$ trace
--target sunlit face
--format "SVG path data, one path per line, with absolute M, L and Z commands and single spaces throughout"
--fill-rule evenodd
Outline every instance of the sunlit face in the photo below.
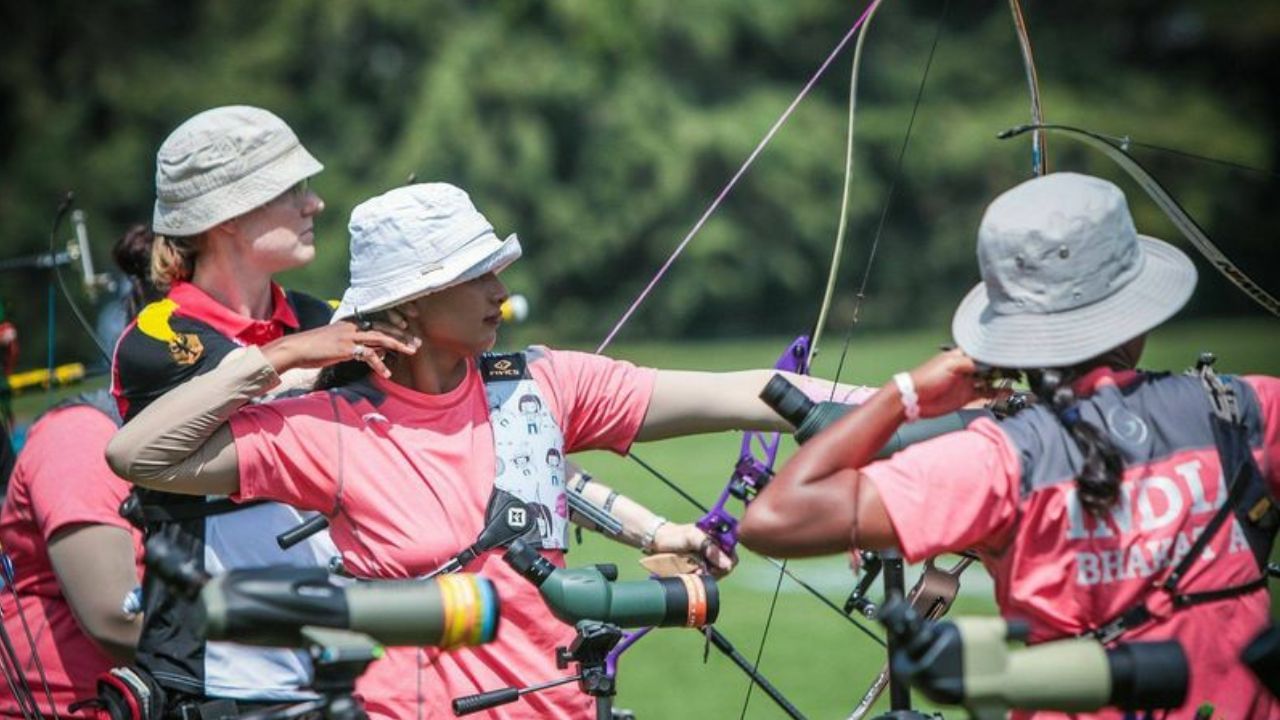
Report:
M 416 311 L 416 323 L 421 337 L 426 345 L 469 357 L 491 349 L 496 341 L 498 327 L 501 323 L 501 306 L 508 296 L 508 290 L 495 273 L 488 273 L 477 278 L 424 296 L 410 302 Z
M 315 256 L 313 220 L 324 208 L 324 201 L 303 181 L 267 203 L 233 220 L 238 232 L 242 257 L 263 272 L 272 274 L 299 267 L 310 262 Z

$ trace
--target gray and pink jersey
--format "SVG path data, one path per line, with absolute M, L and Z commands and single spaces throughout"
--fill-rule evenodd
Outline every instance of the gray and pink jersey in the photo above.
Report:
M 1032 642 L 1077 635 L 1095 629 L 1131 607 L 1182 558 L 1227 496 L 1206 392 L 1200 380 L 1190 376 L 1113 372 L 1103 368 L 1076 382 L 1081 417 L 1108 433 L 1126 460 L 1119 501 L 1105 518 L 1096 519 L 1082 508 L 1074 480 L 1083 462 L 1076 442 L 1048 409 L 1036 406 L 1000 423 L 978 419 L 968 429 L 921 443 L 863 470 L 877 487 L 908 560 L 917 561 L 942 553 L 973 548 L 993 577 L 1001 615 L 1029 622 Z M 1280 707 L 1237 660 L 1242 647 L 1268 622 L 1268 592 L 1258 591 L 1173 612 L 1164 593 L 1151 593 L 1148 603 L 1157 620 L 1125 635 L 1125 640 L 1179 639 L 1192 661 L 1192 678 L 1186 713 L 1188 718 L 1200 702 L 1213 702 L 1222 717 L 1280 717 Z M 1235 388 L 1252 452 L 1273 497 L 1280 497 L 1280 379 L 1261 376 L 1223 379 Z M 1238 521 L 1232 516 L 1178 585 L 1181 592 L 1203 592 L 1244 584 L 1259 577 L 1259 568 Z

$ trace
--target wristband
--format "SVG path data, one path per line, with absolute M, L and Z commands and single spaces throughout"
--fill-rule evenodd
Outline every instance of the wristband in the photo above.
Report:
M 640 547 L 643 553 L 651 555 L 654 551 L 654 543 L 656 539 L 656 535 L 660 528 L 668 523 L 667 518 L 660 516 L 655 516 L 654 520 L 649 528 L 642 537 Z
M 920 411 L 917 394 L 911 376 L 906 372 L 898 372 L 892 378 L 899 391 L 901 400 L 905 413 L 907 422 L 913 422 L 920 419 Z

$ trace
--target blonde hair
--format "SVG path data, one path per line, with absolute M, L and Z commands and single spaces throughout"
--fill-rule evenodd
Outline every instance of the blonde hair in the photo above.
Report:
M 163 292 L 167 292 L 173 283 L 191 278 L 199 252 L 200 241 L 204 235 L 175 237 L 160 235 L 156 235 L 151 251 L 150 264 L 150 276 L 153 284 Z

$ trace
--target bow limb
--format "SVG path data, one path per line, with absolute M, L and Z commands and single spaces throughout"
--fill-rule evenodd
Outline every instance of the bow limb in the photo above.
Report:
M 1198 224 L 1153 175 L 1147 170 L 1120 145 L 1102 135 L 1075 127 L 1051 124 L 1019 126 L 998 134 L 997 138 L 1006 139 L 1028 132 L 1057 132 L 1077 140 L 1101 152 L 1121 167 L 1151 198 L 1173 223 L 1190 244 L 1196 248 L 1217 270 L 1258 304 L 1275 316 L 1280 316 L 1280 302 L 1252 279 L 1223 253 Z
M 1031 44 L 1020 0 L 1009 0 L 1010 9 L 1022 57 L 1030 99 L 1030 113 L 1033 125 L 1044 125 L 1038 77 Z M 1047 174 L 1047 155 L 1045 149 L 1045 134 L 1043 130 L 1036 130 L 1032 135 L 1032 171 L 1036 177 Z
M 850 202 L 857 92 L 862 57 L 867 31 L 882 1 L 875 0 L 867 12 L 866 18 L 858 32 L 852 64 L 849 95 L 849 110 L 844 173 L 840 213 L 827 282 L 806 361 L 811 364 L 818 351 L 832 301 L 848 223 L 848 211 Z

